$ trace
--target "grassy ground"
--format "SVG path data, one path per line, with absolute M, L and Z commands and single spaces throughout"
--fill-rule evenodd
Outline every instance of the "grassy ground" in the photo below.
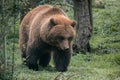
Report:
M 49 66 L 46 68 L 42 68 L 38 71 L 33 71 L 28 69 L 26 66 L 22 65 L 22 63 L 18 54 L 15 55 L 16 57 L 15 61 L 14 80 L 120 80 L 120 63 L 116 62 L 119 60 L 115 59 L 119 56 L 120 56 L 120 53 L 112 54 L 107 54 L 101 55 L 91 54 L 87 53 L 86 55 L 82 54 L 79 54 L 75 56 L 73 56 L 67 72 L 62 73 L 55 71 L 53 66 L 54 66 L 51 60 L 50 66 Z
M 71 62 L 68 68 L 68 71 L 63 73 L 62 73 L 55 71 L 54 66 L 52 61 L 51 59 L 50 65 L 46 68 L 40 68 L 40 70 L 39 71 L 35 71 L 29 70 L 26 66 L 22 65 L 22 62 L 20 57 L 20 53 L 18 48 L 18 44 L 15 44 L 16 48 L 15 49 L 15 58 L 14 73 L 13 80 L 120 80 L 120 20 L 120 13 L 119 4 L 119 0 L 103 0 L 105 4 L 105 8 L 103 9 L 93 8 L 93 19 L 94 24 L 93 35 L 90 42 L 93 50 L 92 53 L 82 54 L 78 54 L 74 56 L 72 56 Z M 11 54 L 8 53 L 11 52 L 12 52 L 12 44 L 9 44 L 12 42 L 9 42 L 7 48 L 8 58 L 8 62 L 11 63 Z M 71 14 L 68 15 L 71 16 Z

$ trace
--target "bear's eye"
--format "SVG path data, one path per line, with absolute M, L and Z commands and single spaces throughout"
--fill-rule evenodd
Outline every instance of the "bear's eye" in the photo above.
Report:
M 65 38 L 61 36 L 59 36 L 58 39 L 61 43 Z
M 68 39 L 70 42 L 73 38 L 74 37 L 69 37 Z

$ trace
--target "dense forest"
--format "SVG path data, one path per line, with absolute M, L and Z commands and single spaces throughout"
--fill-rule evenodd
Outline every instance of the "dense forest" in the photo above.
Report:
M 120 4 L 119 0 L 67 0 L 0 0 L 0 80 L 120 80 L 120 8 Z M 49 66 L 45 68 L 45 69 L 40 66 L 40 70 L 38 71 L 34 71 L 29 69 L 24 65 L 22 63 L 21 56 L 18 43 L 19 37 L 19 29 L 20 23 L 23 18 L 28 11 L 39 5 L 45 5 L 43 4 L 47 4 L 59 7 L 63 9 L 67 14 L 69 18 L 73 20 L 73 19 L 77 20 L 77 34 L 78 34 L 75 40 L 74 39 L 75 46 L 77 43 L 77 46 L 73 47 L 74 51 L 74 55 L 72 57 L 71 62 L 68 68 L 68 71 L 63 73 L 64 72 L 59 72 L 55 71 L 53 61 L 52 59 L 49 65 Z M 89 34 L 86 34 L 88 31 L 83 35 L 81 35 L 82 27 L 86 26 L 86 25 L 90 27 L 91 29 Z M 87 36 L 90 35 L 89 39 L 85 37 L 81 38 L 81 36 Z M 89 45 L 90 50 L 86 49 Z M 82 13 L 83 10 L 83 15 Z M 89 13 L 88 15 L 86 14 Z

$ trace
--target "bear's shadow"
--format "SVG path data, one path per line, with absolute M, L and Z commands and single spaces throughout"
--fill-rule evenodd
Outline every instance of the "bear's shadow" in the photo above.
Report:
M 43 67 L 39 65 L 39 70 L 37 71 L 44 71 L 44 70 L 52 72 L 57 72 L 57 70 L 55 69 L 56 68 L 50 65 L 46 66 L 48 67 Z M 27 67 L 28 68 L 26 64 L 26 62 L 24 62 L 20 65 L 23 67 Z M 33 69 L 28 69 L 31 70 Z
M 55 68 L 50 65 L 49 65 L 46 67 L 39 66 L 39 70 L 37 71 L 44 71 L 42 70 L 53 72 L 57 72 Z

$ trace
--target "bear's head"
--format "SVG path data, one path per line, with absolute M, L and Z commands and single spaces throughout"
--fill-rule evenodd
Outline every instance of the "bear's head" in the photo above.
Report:
M 73 20 L 73 21 L 64 16 L 56 16 L 58 17 L 54 17 L 50 19 L 50 27 L 49 32 L 47 36 L 47 40 L 50 42 L 48 43 L 56 47 L 61 50 L 65 51 L 69 51 L 70 49 L 71 47 L 72 49 L 72 42 L 76 34 L 74 27 L 76 26 L 76 21 Z

